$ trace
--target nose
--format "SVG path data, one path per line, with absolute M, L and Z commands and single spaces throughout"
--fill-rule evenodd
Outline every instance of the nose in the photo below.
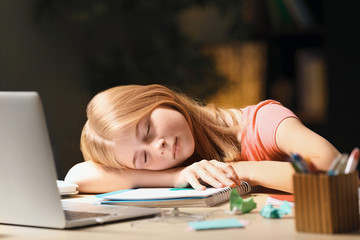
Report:
M 154 146 L 155 144 L 155 149 L 158 151 L 160 151 L 161 155 L 164 153 L 164 150 L 166 146 L 166 142 L 165 139 L 161 138 L 156 140 L 155 139 Z

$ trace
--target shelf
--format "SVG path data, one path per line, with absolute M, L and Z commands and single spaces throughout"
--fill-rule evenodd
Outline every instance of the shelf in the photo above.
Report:
M 323 38 L 324 33 L 324 29 L 323 28 L 319 26 L 320 27 L 304 28 L 285 27 L 278 29 L 270 29 L 254 30 L 253 33 L 252 37 L 257 40 L 266 40 L 284 38 Z

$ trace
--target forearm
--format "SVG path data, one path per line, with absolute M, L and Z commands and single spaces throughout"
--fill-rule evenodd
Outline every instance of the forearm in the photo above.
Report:
M 240 179 L 246 180 L 253 185 L 260 185 L 265 187 L 279 190 L 292 193 L 293 191 L 293 177 L 294 171 L 290 163 L 286 162 L 272 161 L 242 161 L 233 163 L 231 163 Z
M 113 169 L 105 169 L 90 162 L 83 162 L 76 165 L 72 168 L 70 170 L 65 178 L 65 181 L 73 182 L 79 185 L 79 191 L 85 193 L 100 193 L 118 190 L 121 189 L 128 189 L 138 187 L 170 187 L 174 186 L 175 175 L 182 169 L 172 169 L 161 171 L 140 170 L 126 169 L 117 170 Z

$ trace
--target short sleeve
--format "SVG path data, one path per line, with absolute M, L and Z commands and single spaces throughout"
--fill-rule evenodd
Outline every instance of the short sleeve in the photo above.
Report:
M 241 139 L 242 148 L 241 146 L 242 151 L 241 155 L 243 160 L 252 160 L 256 161 L 267 160 L 283 160 L 287 155 L 280 151 L 276 143 L 276 132 L 278 127 L 283 120 L 290 117 L 297 117 L 293 112 L 282 105 L 278 102 L 273 100 L 267 100 L 255 105 L 251 106 L 244 109 L 243 114 L 244 121 L 248 121 L 244 127 Z
M 259 139 L 263 146 L 264 150 L 267 154 L 272 155 L 280 151 L 276 143 L 276 132 L 278 127 L 283 120 L 290 117 L 296 117 L 294 113 L 277 102 L 272 102 L 272 103 L 262 106 L 257 112 L 255 117 L 256 121 L 255 122 Z

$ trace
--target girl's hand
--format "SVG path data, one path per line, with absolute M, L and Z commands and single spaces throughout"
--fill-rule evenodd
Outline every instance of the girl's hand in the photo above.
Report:
M 240 180 L 234 169 L 230 163 L 226 163 L 215 160 L 207 161 L 209 160 L 202 160 L 182 169 L 177 175 L 175 181 L 175 187 L 183 187 L 189 184 L 196 190 L 205 190 L 207 187 L 201 184 L 203 183 L 207 184 L 216 188 L 229 187 L 234 187 L 241 184 Z

